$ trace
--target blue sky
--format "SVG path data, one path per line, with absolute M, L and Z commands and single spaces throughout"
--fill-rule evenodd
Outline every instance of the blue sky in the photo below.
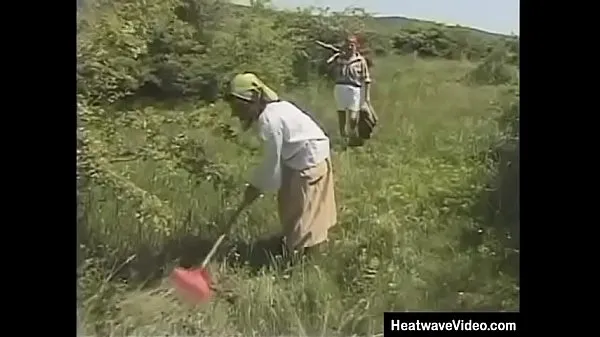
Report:
M 342 10 L 347 7 L 360 7 L 375 15 L 398 16 L 428 20 L 449 24 L 458 24 L 488 31 L 506 34 L 514 33 L 519 35 L 519 0 L 271 0 L 274 5 L 280 7 L 294 8 L 300 6 L 311 6 L 324 7 L 329 6 L 333 11 Z

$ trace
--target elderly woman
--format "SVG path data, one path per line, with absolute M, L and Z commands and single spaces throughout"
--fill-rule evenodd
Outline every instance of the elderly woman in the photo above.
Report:
M 364 87 L 364 103 L 370 107 L 370 88 L 371 80 L 369 68 L 366 60 L 358 51 L 358 44 L 357 40 L 354 36 L 350 36 L 345 41 L 341 50 L 328 59 L 327 63 L 334 65 L 335 86 L 334 89 L 334 97 L 336 102 L 338 114 L 339 130 L 341 137 L 346 138 L 346 123 L 347 115 L 349 119 L 350 138 L 357 138 L 357 127 L 360 109 L 362 105 L 361 99 L 362 93 L 361 91 Z
M 257 125 L 260 137 L 264 142 L 264 157 L 261 164 L 256 170 L 244 194 L 244 204 L 250 204 L 263 192 L 278 190 L 278 211 L 283 230 L 283 241 L 289 252 L 296 250 L 301 251 L 320 250 L 328 239 L 328 230 L 336 224 L 337 218 L 332 166 L 330 159 L 330 141 L 318 122 L 308 113 L 301 110 L 291 103 L 279 99 L 278 95 L 253 74 L 245 73 L 235 76 L 230 85 L 230 103 L 233 116 L 238 118 L 247 130 L 253 124 Z

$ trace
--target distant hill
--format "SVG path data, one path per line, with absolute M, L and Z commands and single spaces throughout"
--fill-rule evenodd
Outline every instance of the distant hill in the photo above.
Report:
M 430 26 L 444 24 L 431 21 L 410 18 L 399 16 L 374 16 L 365 24 L 368 28 L 378 32 L 393 34 L 404 27 L 417 25 L 422 26 Z M 449 28 L 458 32 L 463 31 L 474 35 L 475 37 L 485 39 L 497 39 L 510 37 L 510 35 L 489 32 L 474 28 L 457 25 L 445 25 Z M 234 7 L 238 7 L 241 9 L 248 6 L 244 0 L 234 0 L 230 2 Z M 280 10 L 280 8 L 275 8 L 275 10 Z
M 398 16 L 378 16 L 372 18 L 366 25 L 371 29 L 384 33 L 388 32 L 392 33 L 404 27 L 418 25 L 424 26 L 433 25 L 439 25 L 440 23 L 429 21 L 409 18 Z M 461 30 L 475 35 L 478 37 L 486 39 L 494 39 L 510 37 L 510 35 L 501 34 L 489 32 L 474 28 L 455 25 L 445 25 L 454 30 L 460 31 Z

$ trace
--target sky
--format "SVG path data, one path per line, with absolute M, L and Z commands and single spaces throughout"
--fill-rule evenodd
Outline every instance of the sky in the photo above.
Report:
M 348 7 L 359 7 L 376 16 L 400 16 L 438 22 L 448 24 L 458 24 L 491 32 L 506 34 L 514 33 L 519 36 L 519 0 L 271 0 L 272 4 L 278 7 L 291 8 L 308 6 L 329 7 L 334 11 L 338 11 Z

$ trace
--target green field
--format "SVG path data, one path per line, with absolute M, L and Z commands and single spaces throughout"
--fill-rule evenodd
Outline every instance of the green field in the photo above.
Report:
M 310 336 L 330 335 L 375 334 L 381 331 L 382 312 L 388 310 L 517 310 L 519 305 L 518 252 L 500 227 L 492 227 L 481 204 L 489 178 L 498 168 L 483 154 L 501 138 L 492 103 L 501 99 L 502 86 L 469 86 L 456 82 L 475 65 L 452 61 L 426 61 L 405 57 L 391 57 L 380 61 L 374 73 L 373 101 L 382 121 L 375 138 L 363 148 L 336 151 L 333 156 L 340 222 L 332 234 L 333 246 L 327 257 L 315 265 L 302 265 L 291 271 L 267 270 L 254 274 L 250 267 L 230 262 L 236 256 L 231 255 L 211 266 L 237 298 L 230 304 L 225 297 L 200 309 L 188 309 L 170 295 L 164 296 L 153 287 L 144 290 L 118 292 L 110 297 L 90 299 L 88 310 L 100 304 L 108 311 L 84 323 L 90 334 L 97 324 L 113 326 L 115 335 L 154 335 L 168 332 L 181 334 L 276 335 L 290 333 Z M 163 177 L 155 173 L 156 163 L 130 164 L 131 180 L 171 203 L 182 218 L 193 210 L 192 221 L 182 222 L 181 235 L 211 231 L 216 236 L 218 229 L 209 226 L 209 216 L 224 212 L 216 194 L 206 195 L 206 188 L 194 187 L 184 173 Z M 93 201 L 96 212 L 89 214 L 88 223 L 102 224 L 106 240 L 117 246 L 137 245 L 144 235 L 139 236 L 140 226 L 127 219 L 127 205 L 99 192 Z M 278 223 L 273 196 L 268 195 L 248 211 L 229 240 L 230 244 L 240 241 L 247 243 L 278 231 Z M 170 132 L 187 132 L 205 145 L 234 174 L 244 174 L 256 160 L 252 154 L 207 133 L 181 125 L 171 125 Z M 330 85 L 316 83 L 287 95 L 312 108 L 332 131 L 337 129 Z M 191 238 L 177 246 L 178 253 L 163 250 L 163 254 L 179 254 L 199 264 L 211 243 Z M 167 239 L 154 234 L 155 241 L 163 245 Z M 241 198 L 233 194 L 227 202 L 234 203 Z M 133 131 L 129 131 L 132 143 L 137 137 Z M 219 110 L 223 117 L 228 117 L 228 110 Z
M 78 232 L 80 253 L 78 269 L 80 329 L 84 335 L 109 336 L 225 335 L 230 336 L 381 336 L 383 311 L 519 311 L 519 262 L 518 155 L 514 135 L 506 124 L 516 122 L 514 81 L 498 81 L 498 76 L 515 71 L 514 65 L 502 65 L 502 72 L 485 62 L 389 54 L 375 59 L 372 99 L 381 121 L 374 136 L 364 147 L 344 149 L 339 144 L 331 81 L 316 76 L 303 85 L 285 86 L 269 82 L 286 98 L 290 98 L 313 111 L 333 135 L 338 223 L 331 233 L 331 245 L 325 256 L 312 263 L 300 263 L 289 268 L 265 256 L 264 249 L 279 229 L 274 195 L 268 194 L 245 212 L 209 267 L 222 290 L 213 302 L 197 307 L 189 307 L 174 296 L 165 277 L 175 265 L 199 265 L 242 196 L 244 179 L 259 159 L 260 144 L 253 132 L 240 133 L 225 104 L 218 100 L 212 104 L 186 99 L 147 103 L 127 103 L 127 107 L 107 108 L 99 120 L 99 108 L 81 108 L 86 121 L 80 129 L 89 166 L 81 159 L 82 175 L 79 192 Z M 486 84 L 476 83 L 473 76 L 493 78 Z

